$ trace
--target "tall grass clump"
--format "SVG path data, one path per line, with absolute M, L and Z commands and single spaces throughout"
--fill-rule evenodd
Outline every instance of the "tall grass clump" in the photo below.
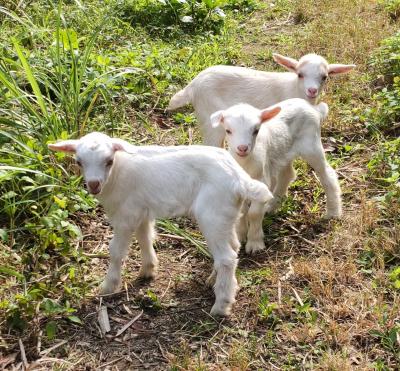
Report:
M 13 38 L 10 45 L 2 45 L 4 51 L 0 56 L 0 211 L 0 235 L 3 254 L 0 258 L 0 275 L 4 278 L 13 278 L 4 285 L 0 307 L 5 313 L 12 328 L 22 329 L 38 311 L 52 317 L 62 315 L 76 322 L 70 302 L 80 297 L 80 291 L 86 289 L 84 284 L 75 285 L 82 271 L 74 266 L 85 258 L 76 247 L 76 242 L 81 236 L 81 231 L 73 216 L 81 210 L 86 211 L 94 206 L 94 200 L 80 187 L 80 177 L 72 170 L 69 161 L 52 161 L 47 149 L 47 144 L 61 138 L 81 135 L 88 130 L 90 119 L 94 112 L 103 112 L 110 115 L 108 130 L 113 128 L 112 101 L 113 90 L 119 86 L 124 76 L 137 71 L 133 69 L 117 68 L 104 71 L 95 68 L 92 63 L 96 41 L 101 30 L 108 18 L 101 22 L 88 37 L 80 38 L 75 31 L 66 26 L 60 7 L 53 11 L 56 17 L 55 32 L 38 32 L 38 50 L 24 47 L 17 38 Z M 3 15 L 9 16 L 21 26 L 32 26 L 30 22 L 2 8 Z M 66 275 L 70 278 L 63 280 L 61 293 L 52 291 L 53 285 L 60 285 L 60 278 Z M 6 294 L 7 285 L 13 285 L 13 295 Z M 58 160 L 65 156 L 58 154 Z

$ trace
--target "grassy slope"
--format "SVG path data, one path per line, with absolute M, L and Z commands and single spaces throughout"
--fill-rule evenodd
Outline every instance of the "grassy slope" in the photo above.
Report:
M 267 69 L 276 69 L 269 58 L 272 50 L 295 57 L 311 51 L 325 55 L 332 62 L 355 62 L 358 66 L 357 72 L 330 82 L 324 100 L 330 104 L 331 114 L 323 129 L 324 140 L 333 137 L 330 159 L 339 173 L 344 193 L 345 216 L 343 221 L 325 223 L 320 220 L 324 205 L 321 190 L 311 171 L 303 163 L 298 164 L 299 177 L 291 189 L 289 198 L 279 214 L 265 219 L 267 250 L 253 257 L 241 256 L 239 274 L 241 288 L 232 318 L 216 322 L 207 314 L 213 300 L 211 292 L 203 285 L 211 264 L 186 243 L 184 250 L 180 239 L 163 237 L 158 242 L 161 265 L 159 279 L 147 286 L 134 281 L 138 266 L 137 251 L 132 251 L 124 273 L 125 283 L 133 282 L 125 291 L 105 300 L 109 304 L 113 332 L 139 311 L 139 304 L 145 308 L 145 314 L 119 338 L 100 338 L 96 320 L 97 298 L 88 296 L 82 301 L 79 315 L 83 320 L 84 326 L 63 325 L 56 338 L 69 340 L 50 354 L 61 368 L 101 367 L 111 362 L 108 368 L 164 368 L 168 365 L 176 369 L 286 369 L 371 369 L 380 365 L 394 368 L 399 365 L 399 345 L 391 337 L 400 309 L 398 294 L 392 289 L 387 274 L 389 260 L 399 259 L 398 245 L 399 231 L 395 222 L 399 207 L 394 204 L 391 210 L 380 209 L 373 199 L 381 190 L 373 179 L 367 176 L 366 164 L 380 143 L 368 134 L 356 114 L 372 103 L 367 61 L 380 40 L 392 34 L 396 27 L 373 1 L 350 0 L 328 1 L 297 0 L 293 1 L 276 1 L 272 12 L 268 0 L 265 8 L 250 16 L 236 36 L 242 45 L 242 52 L 235 62 Z M 144 141 L 164 143 L 188 142 L 196 133 L 195 127 L 176 128 L 159 111 L 155 99 L 155 110 L 124 107 L 121 120 L 133 119 Z M 105 252 L 110 232 L 99 217 L 83 221 L 86 251 L 97 254 Z M 96 281 L 105 269 L 106 260 L 98 257 L 90 263 L 96 268 L 86 274 L 91 282 Z M 24 339 L 29 355 L 34 358 L 37 334 Z M 2 340 L 9 352 L 17 350 L 15 335 L 8 335 Z M 156 310 L 146 294 L 149 287 L 162 303 L 162 310 Z M 167 128 L 141 118 L 144 114 L 160 115 Z M 47 348 L 59 341 L 48 342 L 43 338 L 42 348 Z M 123 133 L 131 132 L 127 124 L 120 127 Z M 208 62 L 215 63 L 219 58 L 213 57 Z M 346 152 L 344 144 L 352 146 Z

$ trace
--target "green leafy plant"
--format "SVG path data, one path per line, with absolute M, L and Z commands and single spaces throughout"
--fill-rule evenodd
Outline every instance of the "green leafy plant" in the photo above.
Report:
M 268 268 L 260 268 L 262 269 L 252 270 L 238 270 L 240 281 L 241 286 L 247 287 L 248 286 L 258 285 L 264 282 L 271 276 L 271 270 Z
M 144 309 L 150 309 L 156 311 L 161 310 L 162 306 L 161 302 L 158 296 L 152 290 L 148 289 L 145 295 L 139 299 L 139 305 Z
M 386 39 L 382 42 L 382 45 L 370 60 L 370 65 L 377 76 L 377 81 L 380 81 L 379 86 L 381 89 L 374 97 L 377 103 L 375 106 L 367 110 L 367 116 L 366 123 L 368 128 L 373 131 L 378 129 L 390 129 L 393 124 L 398 121 L 400 113 L 399 109 L 400 99 L 400 31 L 393 36 Z
M 400 138 L 395 138 L 397 139 L 384 141 L 379 150 L 372 158 L 367 165 L 371 176 L 375 177 L 381 185 L 382 187 L 386 189 L 386 193 L 379 199 L 386 202 L 395 201 L 400 199 L 400 189 L 399 185 L 400 181 Z
M 260 299 L 259 298 L 258 309 L 258 313 L 261 320 L 271 323 L 271 325 L 275 325 L 279 319 L 277 316 L 276 311 L 278 307 L 277 303 L 270 302 L 269 297 L 267 293 L 262 293 Z
M 382 331 L 378 330 L 372 330 L 371 335 L 379 340 L 384 348 L 388 350 L 394 354 L 398 362 L 400 361 L 400 347 L 398 343 L 398 339 L 400 332 L 400 328 L 398 325 L 394 325 L 394 326 Z
M 133 25 L 140 25 L 146 28 L 150 33 L 159 35 L 165 37 L 172 37 L 174 32 L 179 36 L 180 32 L 175 32 L 180 29 L 186 32 L 202 32 L 206 31 L 216 33 L 220 33 L 224 25 L 226 15 L 223 9 L 225 8 L 243 11 L 253 11 L 257 6 L 256 0 L 130 0 L 122 4 L 119 8 L 119 14 L 120 18 L 131 23 Z
M 302 320 L 306 320 L 308 322 L 315 323 L 318 317 L 318 315 L 317 311 L 313 308 L 311 303 L 307 301 L 302 304 L 300 304 L 296 305 L 296 312 L 298 316 L 298 319 Z

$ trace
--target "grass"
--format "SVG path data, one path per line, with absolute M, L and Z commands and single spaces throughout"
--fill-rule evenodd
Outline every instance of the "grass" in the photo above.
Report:
M 225 368 L 238 370 L 257 369 L 389 370 L 400 367 L 399 280 L 399 199 L 398 81 L 397 1 L 341 0 L 335 2 L 300 0 L 208 2 L 201 3 L 192 24 L 179 20 L 194 10 L 187 5 L 166 0 L 177 8 L 171 17 L 164 17 L 162 1 L 76 1 L 54 6 L 51 2 L 35 0 L 31 4 L 7 2 L 1 12 L 0 103 L 0 264 L 1 350 L 3 366 L 22 365 L 20 338 L 29 363 L 56 369 L 88 368 L 202 370 Z M 141 144 L 189 144 L 201 141 L 191 108 L 169 116 L 164 113 L 169 97 L 205 67 L 215 64 L 241 64 L 269 70 L 280 70 L 271 60 L 272 51 L 296 58 L 307 52 L 321 53 L 332 63 L 357 63 L 357 72 L 330 81 L 323 99 L 331 106 L 328 120 L 322 127 L 323 140 L 332 148 L 327 157 L 339 174 L 343 191 L 345 215 L 341 222 L 321 222 L 325 198 L 311 170 L 302 162 L 296 163 L 298 178 L 291 187 L 289 196 L 277 214 L 264 219 L 267 250 L 251 257 L 241 253 L 238 274 L 240 287 L 232 318 L 216 321 L 208 315 L 214 296 L 203 284 L 211 268 L 203 240 L 189 220 L 161 221 L 158 225 L 160 236 L 155 246 L 161 262 L 158 280 L 150 283 L 136 282 L 139 259 L 137 248 L 133 248 L 123 271 L 125 286 L 121 292 L 100 301 L 95 291 L 107 267 L 107 245 L 112 233 L 95 201 L 83 190 L 79 175 L 68 157 L 52 158 L 46 150 L 46 143 L 61 138 L 74 137 L 91 130 L 103 130 Z M 97 310 L 104 302 L 108 307 L 112 332 L 104 337 L 98 330 Z M 143 315 L 119 337 L 113 337 L 122 326 L 144 309 Z M 152 5 L 152 21 L 142 25 L 137 14 Z M 227 16 L 222 20 L 212 12 L 220 5 Z

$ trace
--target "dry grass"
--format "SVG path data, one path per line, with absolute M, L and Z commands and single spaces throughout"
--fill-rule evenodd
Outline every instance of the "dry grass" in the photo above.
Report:
M 328 120 L 324 125 L 327 132 L 346 133 L 359 133 L 362 128 L 358 123 L 347 119 L 353 108 L 362 109 L 368 105 L 372 90 L 368 77 L 368 62 L 374 49 L 378 47 L 383 39 L 391 35 L 396 27 L 386 13 L 382 11 L 374 0 L 341 0 L 335 1 L 313 0 L 296 0 L 294 1 L 266 1 L 266 8 L 269 9 L 271 3 L 276 3 L 275 8 L 282 4 L 282 8 L 289 10 L 276 18 L 266 17 L 266 12 L 261 12 L 257 14 L 248 22 L 249 32 L 245 32 L 242 38 L 245 64 L 269 70 L 274 69 L 282 69 L 272 62 L 271 53 L 275 52 L 295 58 L 299 58 L 306 53 L 317 53 L 323 55 L 332 63 L 357 63 L 357 69 L 354 73 L 341 77 L 336 77 L 327 85 L 325 100 L 330 106 L 331 111 Z
M 86 297 L 79 314 L 84 326 L 65 325 L 53 343 L 42 339 L 41 349 L 49 348 L 61 340 L 67 341 L 48 354 L 52 361 L 37 365 L 38 369 L 47 369 L 51 363 L 54 369 L 88 370 L 95 369 L 121 370 L 130 369 L 217 370 L 279 369 L 356 370 L 377 369 L 379 365 L 386 365 L 387 369 L 398 369 L 400 364 L 399 339 L 390 346 L 386 337 L 399 320 L 400 304 L 398 292 L 391 288 L 387 273 L 387 259 L 400 262 L 399 241 L 398 205 L 384 215 L 372 198 L 378 193 L 373 181 L 365 178 L 365 165 L 378 144 L 363 135 L 360 124 L 351 116 L 354 109 L 362 109 L 371 102 L 367 62 L 380 40 L 393 33 L 396 27 L 374 1 L 349 0 L 327 1 L 296 0 L 275 2 L 287 6 L 291 10 L 272 17 L 268 5 L 247 22 L 242 32 L 243 62 L 262 68 L 276 67 L 264 60 L 272 50 L 295 57 L 311 51 L 320 53 L 333 62 L 357 62 L 357 72 L 330 83 L 325 99 L 330 104 L 331 116 L 324 129 L 324 138 L 334 135 L 345 144 L 363 140 L 365 145 L 359 152 L 341 155 L 336 147 L 331 156 L 339 172 L 344 192 L 345 218 L 339 222 L 322 222 L 323 198 L 314 196 L 318 185 L 311 171 L 300 163 L 299 180 L 291 190 L 289 212 L 266 219 L 266 250 L 252 257 L 241 254 L 239 269 L 240 290 L 231 318 L 217 321 L 208 315 L 213 299 L 212 293 L 203 284 L 211 268 L 211 262 L 199 255 L 194 248 L 178 239 L 162 237 L 157 244 L 161 266 L 158 280 L 147 284 L 135 281 L 138 265 L 138 251 L 134 248 L 124 270 L 124 279 L 127 285 L 122 292 L 103 300 L 109 310 L 112 332 L 104 337 L 99 331 L 96 318 L 99 302 L 95 295 Z M 155 127 L 149 131 L 138 125 L 135 132 L 142 140 L 168 144 L 180 142 L 180 135 L 195 142 L 199 134 L 191 128 L 183 134 L 160 113 L 154 113 L 159 118 Z M 96 254 L 105 252 L 109 229 L 98 218 L 87 221 L 86 251 Z M 36 359 L 39 338 L 37 333 L 25 341 L 28 360 Z M 107 260 L 96 258 L 90 278 L 103 276 Z M 144 314 L 123 335 L 114 337 L 118 329 L 142 310 Z M 157 310 L 146 292 L 150 289 L 162 304 Z M 260 301 L 272 307 L 270 315 L 260 315 Z M 14 336 L 3 336 L 6 344 L 16 344 Z M 17 346 L 9 345 L 7 353 L 19 352 Z M 378 338 L 373 331 L 384 334 Z

